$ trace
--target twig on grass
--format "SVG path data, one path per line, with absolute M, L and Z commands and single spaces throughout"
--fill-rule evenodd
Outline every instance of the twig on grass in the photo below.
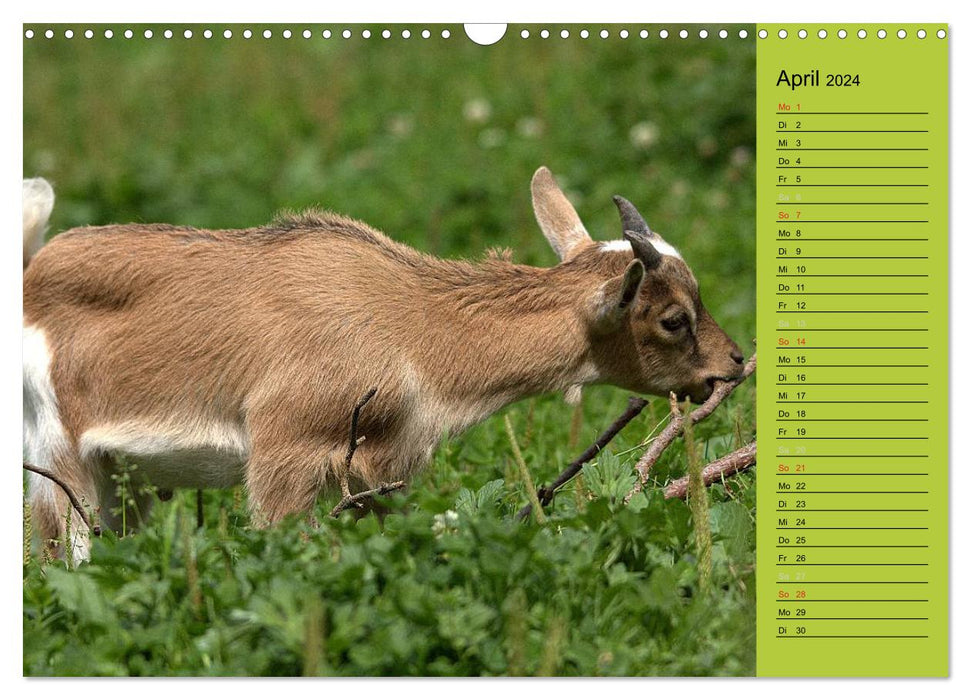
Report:
M 373 388 L 363 395 L 352 411 L 348 448 L 345 456 L 341 473 L 339 477 L 340 481 L 340 487 L 343 499 L 347 499 L 351 497 L 348 482 L 351 462 L 358 446 L 364 442 L 366 437 L 357 435 L 360 412 L 374 396 L 377 392 L 377 388 Z
M 330 512 L 330 517 L 337 518 L 343 511 L 353 507 L 362 508 L 362 501 L 366 498 L 387 494 L 402 488 L 406 485 L 404 481 L 397 481 L 380 485 L 374 488 L 355 494 L 350 494 L 349 483 L 349 476 L 351 463 L 357 449 L 365 440 L 365 436 L 358 436 L 358 425 L 361 411 L 376 394 L 378 388 L 373 388 L 364 394 L 352 411 L 348 447 L 343 463 L 339 478 L 342 497 Z
M 702 470 L 701 475 L 704 486 L 709 486 L 724 478 L 729 477 L 746 470 L 756 464 L 756 442 L 754 441 L 745 446 L 706 465 Z M 679 498 L 683 499 L 687 497 L 689 478 L 683 477 L 669 483 L 664 489 L 665 498 Z
M 26 470 L 35 473 L 52 481 L 60 487 L 65 493 L 74 509 L 79 515 L 83 522 L 94 535 L 100 535 L 100 527 L 92 527 L 90 518 L 83 508 L 80 501 L 66 483 L 50 471 L 24 462 L 22 467 Z
M 638 479 L 624 500 L 626 504 L 637 493 L 641 491 L 648 480 L 651 470 L 665 450 L 682 432 L 684 424 L 684 417 L 677 408 L 676 399 L 672 393 L 672 419 L 662 432 L 655 439 L 636 465 Z M 740 376 L 728 382 L 718 382 L 714 390 L 707 400 L 690 414 L 691 422 L 695 424 L 707 418 L 736 387 L 753 374 L 756 368 L 756 354 L 753 354 L 746 364 Z
M 552 502 L 555 492 L 579 473 L 584 465 L 592 459 L 629 423 L 642 412 L 648 403 L 645 399 L 637 397 L 630 397 L 626 411 L 620 416 L 575 460 L 558 476 L 550 486 L 545 486 L 538 489 L 537 493 L 541 506 L 545 506 Z M 528 504 L 517 513 L 517 519 L 522 520 L 529 516 L 533 509 L 532 504 Z
M 336 518 L 342 512 L 352 507 L 362 507 L 360 502 L 369 497 L 386 495 L 394 491 L 404 488 L 407 484 L 403 481 L 396 481 L 390 483 L 382 484 L 375 488 L 345 497 L 330 511 L 330 516 Z

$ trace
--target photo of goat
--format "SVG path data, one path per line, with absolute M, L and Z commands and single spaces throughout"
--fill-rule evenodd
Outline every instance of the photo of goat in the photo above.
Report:
M 251 509 L 272 524 L 292 513 L 310 511 L 321 488 L 341 486 L 348 496 L 348 481 L 370 488 L 407 478 L 428 461 L 441 436 L 460 432 L 514 401 L 551 392 L 578 394 L 584 385 L 604 382 L 643 394 L 708 399 L 717 380 L 730 381 L 741 374 L 743 355 L 703 307 L 696 280 L 676 249 L 654 233 L 631 203 L 617 196 L 623 239 L 595 243 L 548 169 L 540 168 L 532 179 L 532 198 L 539 226 L 562 262 L 553 268 L 533 268 L 495 259 L 476 264 L 436 259 L 394 241 L 362 223 L 323 211 L 286 216 L 262 228 L 227 231 L 136 225 L 81 228 L 62 233 L 36 257 L 54 192 L 45 181 L 25 181 L 24 379 L 26 453 L 31 464 L 52 469 L 97 511 L 111 494 L 98 492 L 119 456 L 139 463 L 147 480 L 159 488 L 225 488 L 246 482 Z M 50 480 L 37 476 L 31 479 L 31 508 L 45 539 L 59 543 L 69 503 Z M 359 429 L 369 437 L 343 475 L 347 408 L 373 385 L 377 394 Z M 88 558 L 85 525 L 78 521 L 69 537 L 75 558 Z M 547 350 L 537 359 L 534 348 L 543 343 Z M 139 507 L 147 515 L 150 498 Z
M 744 675 L 753 673 L 755 426 L 754 373 L 754 49 L 743 41 L 667 44 L 617 37 L 601 44 L 528 42 L 519 30 L 488 50 L 438 27 L 421 43 L 377 42 L 358 27 L 343 44 L 315 27 L 306 40 L 268 28 L 261 43 L 185 41 L 178 52 L 148 36 L 124 46 L 99 27 L 90 44 L 25 42 L 23 227 L 24 613 L 25 675 Z M 100 639 L 122 628 L 143 632 L 66 654 L 64 639 Z M 42 107 L 67 81 L 78 87 L 58 114 Z M 99 599 L 99 621 L 74 604 L 79 586 Z M 104 89 L 119 109 L 102 119 L 87 119 Z M 135 82 L 160 88 L 144 105 L 125 93 Z M 145 647 L 145 635 L 181 639 L 169 647 Z M 317 76 L 334 78 L 322 93 Z

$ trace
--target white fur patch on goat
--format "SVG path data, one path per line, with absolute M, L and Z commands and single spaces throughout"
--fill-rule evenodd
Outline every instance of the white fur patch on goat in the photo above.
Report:
M 652 238 L 650 241 L 652 245 L 660 254 L 682 259 L 681 255 L 675 248 L 665 241 L 659 238 Z M 616 251 L 617 252 L 631 252 L 632 250 L 630 242 L 622 239 L 620 240 L 614 240 L 601 243 L 601 250 L 608 252 Z
M 64 455 L 71 448 L 59 412 L 58 403 L 50 377 L 51 354 L 44 330 L 36 326 L 28 326 L 23 329 L 23 436 L 24 458 L 27 464 L 53 470 L 57 455 Z M 33 503 L 41 503 L 52 510 L 56 509 L 56 496 L 59 488 L 52 480 L 31 471 L 28 476 L 31 496 Z M 74 561 L 88 560 L 89 546 L 84 525 L 75 521 L 71 537 Z
M 54 455 L 68 446 L 67 437 L 59 413 L 57 400 L 50 377 L 51 355 L 44 330 L 34 325 L 23 328 L 23 384 L 24 444 L 25 456 L 28 462 L 36 466 L 48 468 L 52 466 Z M 43 479 L 43 483 L 50 485 L 49 480 Z
M 128 420 L 120 422 L 96 426 L 85 431 L 80 437 L 79 446 L 82 456 L 105 454 L 124 456 L 137 465 L 140 473 L 150 484 L 160 488 L 211 487 L 229 487 L 241 482 L 243 474 L 243 466 L 250 454 L 250 441 L 243 426 L 211 420 L 202 420 L 195 422 L 156 422 L 141 420 Z

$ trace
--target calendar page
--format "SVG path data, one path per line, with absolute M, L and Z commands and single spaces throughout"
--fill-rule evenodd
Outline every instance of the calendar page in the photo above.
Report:
M 945 677 L 949 676 L 949 136 L 950 26 L 945 23 L 703 23 L 361 24 L 321 23 L 25 23 L 23 36 L 23 676 L 306 676 Z

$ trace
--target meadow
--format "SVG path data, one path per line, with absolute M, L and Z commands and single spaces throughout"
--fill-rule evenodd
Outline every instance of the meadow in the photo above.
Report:
M 136 221 L 228 228 L 260 225 L 280 210 L 319 206 L 352 216 L 426 252 L 445 257 L 480 258 L 490 247 L 510 248 L 516 262 L 548 266 L 556 261 L 532 216 L 528 181 L 538 165 L 550 166 L 596 239 L 615 239 L 621 234 L 611 194 L 629 198 L 692 266 L 711 314 L 750 356 L 755 332 L 754 43 L 736 38 L 670 39 L 648 38 L 610 36 L 548 38 L 521 39 L 515 26 L 496 47 L 476 47 L 453 25 L 450 38 L 420 39 L 421 27 L 395 26 L 392 39 L 359 36 L 323 38 L 317 25 L 310 40 L 253 25 L 254 37 L 224 39 L 219 25 L 212 40 L 170 24 L 174 37 L 136 35 L 84 38 L 78 25 L 73 39 L 36 37 L 24 43 L 24 176 L 47 176 L 58 191 L 50 234 L 78 225 Z M 633 465 L 669 414 L 665 399 L 654 401 L 546 510 L 545 524 L 514 519 L 528 498 L 503 421 L 508 417 L 534 483 L 548 483 L 624 409 L 629 395 L 611 387 L 591 387 L 576 412 L 558 396 L 538 397 L 512 406 L 461 435 L 448 437 L 407 491 L 387 496 L 388 517 L 326 517 L 333 503 L 319 498 L 314 527 L 297 515 L 271 530 L 250 527 L 244 488 L 204 493 L 204 527 L 197 530 L 195 492 L 178 493 L 120 536 L 108 532 L 94 542 L 91 561 L 73 570 L 44 560 L 25 511 L 23 611 L 24 675 L 753 675 L 755 655 L 754 556 L 755 472 L 710 487 L 707 502 L 714 544 L 710 586 L 700 585 L 692 509 L 657 488 L 686 472 L 684 442 L 673 444 L 653 472 L 654 484 L 626 505 L 621 501 L 634 481 Z M 751 379 L 693 433 L 698 458 L 707 462 L 755 438 L 755 383 Z M 119 472 L 118 489 L 139 488 L 135 463 Z

